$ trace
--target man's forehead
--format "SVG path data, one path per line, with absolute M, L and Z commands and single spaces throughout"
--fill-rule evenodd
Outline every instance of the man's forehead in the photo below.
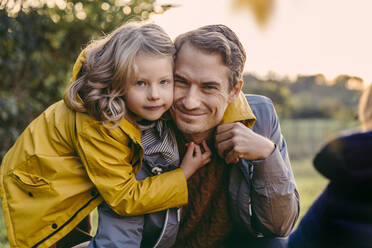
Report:
M 178 58 L 182 57 L 182 59 L 185 59 L 185 55 L 191 55 L 191 57 L 198 56 L 215 57 L 218 61 L 223 63 L 222 55 L 217 51 L 213 52 L 203 48 L 201 48 L 195 45 L 190 42 L 186 42 L 178 49 L 176 57 L 176 62 Z
M 201 50 L 188 45 L 183 45 L 186 47 L 182 47 L 176 59 L 174 74 L 178 77 L 184 79 L 188 81 L 195 81 L 199 83 L 208 82 L 215 82 L 221 84 L 228 84 L 228 67 L 224 64 L 220 55 L 216 53 L 209 53 L 201 51 Z

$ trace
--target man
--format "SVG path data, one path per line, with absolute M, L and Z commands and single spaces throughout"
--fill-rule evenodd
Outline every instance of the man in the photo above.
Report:
M 175 41 L 177 51 L 174 77 L 175 83 L 174 106 L 171 113 L 178 130 L 178 137 L 180 148 L 187 142 L 192 141 L 196 143 L 206 140 L 212 150 L 211 163 L 198 170 L 188 181 L 189 195 L 189 204 L 184 207 L 179 232 L 177 238 L 176 247 L 217 247 L 247 245 L 274 247 L 277 243 L 273 237 L 283 237 L 288 235 L 296 222 L 299 212 L 299 198 L 289 161 L 285 141 L 282 137 L 278 120 L 271 100 L 265 97 L 253 95 L 246 95 L 247 104 L 239 94 L 243 84 L 241 77 L 246 57 L 244 49 L 234 32 L 224 25 L 208 25 L 181 35 Z M 229 104 L 245 102 L 247 112 L 235 111 L 231 107 L 225 112 Z M 251 124 L 255 117 L 256 121 L 251 129 L 243 124 Z

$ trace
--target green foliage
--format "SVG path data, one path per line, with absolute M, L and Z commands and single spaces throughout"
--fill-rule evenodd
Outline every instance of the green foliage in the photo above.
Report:
M 262 80 L 247 73 L 244 77 L 245 84 L 242 90 L 247 93 L 260 94 L 267 96 L 273 100 L 279 116 L 283 118 L 331 118 L 341 120 L 355 120 L 357 116 L 357 106 L 361 92 L 359 90 L 363 84 L 360 78 L 345 75 L 341 75 L 331 82 L 327 81 L 322 75 L 299 76 L 296 80 L 292 81 L 285 79 L 275 79 Z
M 291 106 L 291 93 L 288 86 L 287 82 L 271 79 L 263 81 L 250 74 L 245 74 L 243 77 L 245 83 L 242 90 L 246 93 L 263 95 L 269 97 L 273 102 L 275 106 L 277 112 L 279 116 L 286 117 L 290 115 L 290 110 L 287 106 Z
M 62 1 L 56 1 L 57 5 L 52 1 L 36 1 L 2 1 L 0 5 L 0 61 L 0 110 L 0 161 L 7 150 L 26 126 L 48 106 L 61 98 L 66 84 L 70 78 L 72 66 L 78 54 L 89 41 L 112 31 L 129 20 L 146 20 L 153 12 L 161 12 L 172 6 L 161 7 L 156 5 L 155 0 L 134 0 L 78 1 L 74 0 Z

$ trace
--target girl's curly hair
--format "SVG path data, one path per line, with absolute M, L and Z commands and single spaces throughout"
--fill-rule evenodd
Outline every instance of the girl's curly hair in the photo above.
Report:
M 68 103 L 75 111 L 87 113 L 99 120 L 107 127 L 114 127 L 118 125 L 125 116 L 126 112 L 125 101 L 125 95 L 127 83 L 136 80 L 137 69 L 135 65 L 135 57 L 140 54 L 149 55 L 175 56 L 175 49 L 172 41 L 160 26 L 152 24 L 129 23 L 120 27 L 102 39 L 92 42 L 87 48 L 86 59 L 76 81 L 71 84 L 67 90 L 66 95 Z

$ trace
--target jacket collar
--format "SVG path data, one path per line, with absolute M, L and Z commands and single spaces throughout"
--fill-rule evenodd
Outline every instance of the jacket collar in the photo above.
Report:
M 234 102 L 229 105 L 228 106 L 224 114 L 221 124 L 225 124 L 235 122 L 242 122 L 247 126 L 250 128 L 252 127 L 256 120 L 256 117 L 255 117 L 251 108 L 249 105 L 243 92 L 241 91 L 238 97 Z

